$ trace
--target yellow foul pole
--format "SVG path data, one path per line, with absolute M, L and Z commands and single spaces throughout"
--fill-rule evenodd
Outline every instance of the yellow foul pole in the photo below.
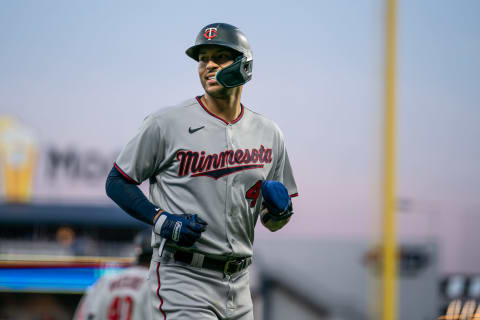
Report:
M 395 183 L 395 125 L 396 103 L 396 83 L 395 83 L 396 71 L 396 0 L 387 0 L 386 15 L 386 23 L 387 29 L 385 42 L 386 46 L 385 101 L 384 165 L 384 192 L 383 207 L 384 217 L 383 252 L 383 282 L 383 299 L 382 320 L 397 320 L 397 267 L 396 228 L 395 222 L 396 206 Z

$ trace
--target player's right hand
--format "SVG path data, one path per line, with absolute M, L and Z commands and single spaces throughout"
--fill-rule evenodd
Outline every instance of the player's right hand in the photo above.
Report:
M 160 235 L 162 238 L 173 241 L 179 246 L 190 247 L 200 238 L 202 232 L 206 231 L 207 223 L 196 214 L 174 214 L 164 211 L 163 211 L 158 218 L 154 226 L 154 232 Z

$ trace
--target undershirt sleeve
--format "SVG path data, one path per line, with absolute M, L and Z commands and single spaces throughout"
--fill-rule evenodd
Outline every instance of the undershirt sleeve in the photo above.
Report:
M 131 216 L 148 224 L 153 226 L 153 219 L 157 212 L 156 208 L 146 197 L 134 181 L 128 179 L 114 166 L 111 170 L 106 181 L 106 193 L 116 204 Z

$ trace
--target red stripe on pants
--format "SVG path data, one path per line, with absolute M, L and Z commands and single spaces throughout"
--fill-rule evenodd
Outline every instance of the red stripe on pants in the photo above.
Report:
M 160 300 L 159 310 L 162 314 L 163 315 L 163 319 L 166 320 L 166 315 L 162 309 L 163 301 L 163 299 L 161 297 L 159 292 L 160 288 L 160 277 L 159 272 L 160 262 L 158 262 L 157 265 L 156 271 L 158 283 L 157 291 L 157 295 Z

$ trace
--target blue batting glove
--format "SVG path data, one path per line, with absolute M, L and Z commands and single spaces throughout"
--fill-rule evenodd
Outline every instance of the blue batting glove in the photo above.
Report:
M 291 200 L 287 189 L 281 182 L 269 180 L 262 181 L 261 190 L 263 198 L 263 205 L 267 208 L 268 212 L 264 219 L 282 220 L 290 217 L 293 213 Z
M 157 220 L 154 227 L 154 232 L 158 234 L 163 238 L 175 242 L 178 246 L 190 247 L 201 237 L 201 233 L 205 231 L 208 224 L 196 214 L 174 214 L 164 211 L 163 211 Z

